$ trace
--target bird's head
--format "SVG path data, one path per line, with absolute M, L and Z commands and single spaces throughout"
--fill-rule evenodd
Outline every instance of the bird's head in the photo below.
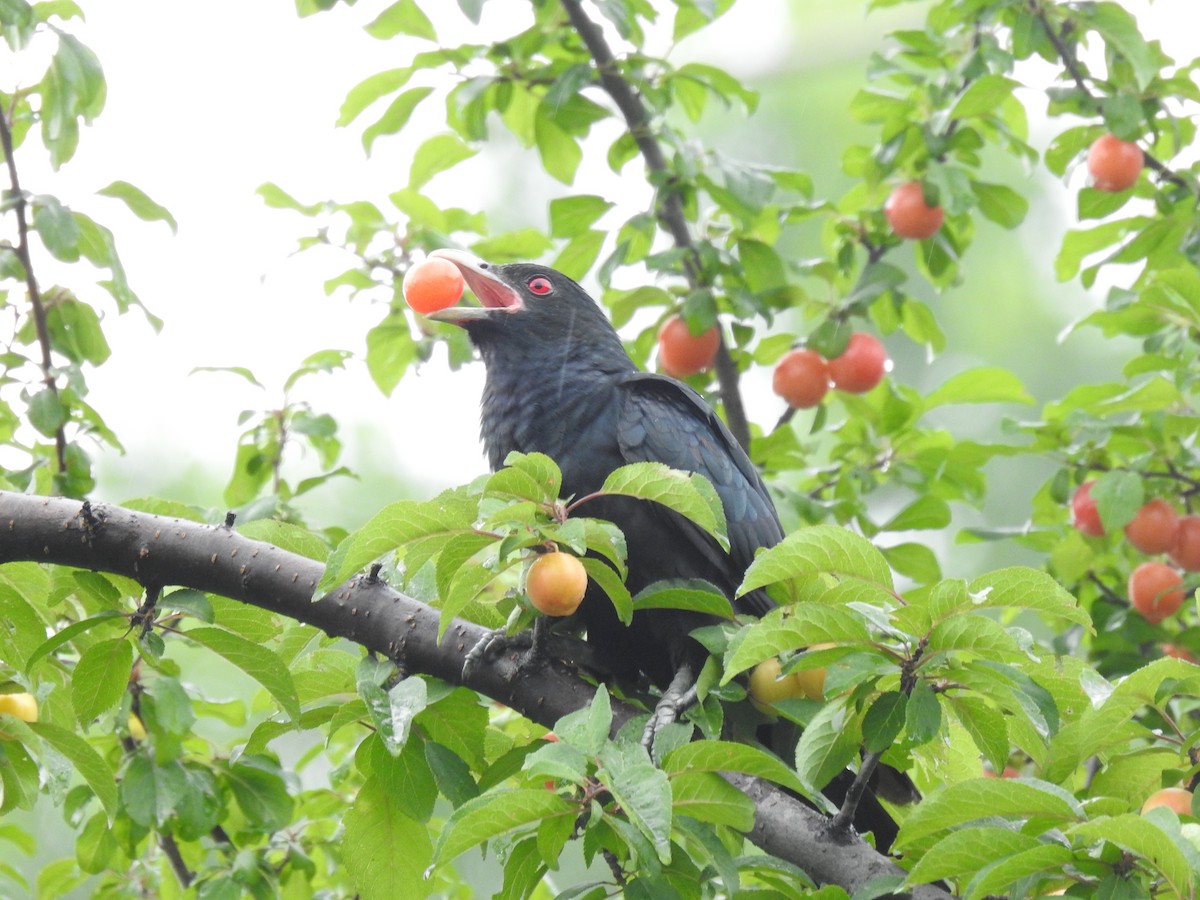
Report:
M 455 324 L 465 329 L 488 363 L 497 355 L 530 358 L 567 355 L 624 369 L 632 366 L 617 333 L 594 300 L 571 278 L 551 268 L 531 263 L 488 264 L 463 251 L 439 249 L 429 255 L 450 261 L 460 270 L 468 287 L 480 302 L 480 307 L 456 306 L 431 314 L 430 318 Z

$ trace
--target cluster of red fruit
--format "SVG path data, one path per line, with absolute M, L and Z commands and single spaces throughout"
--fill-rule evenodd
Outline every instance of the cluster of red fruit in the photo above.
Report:
M 1138 551 L 1150 555 L 1166 553 L 1173 565 L 1190 572 L 1200 572 L 1200 516 L 1191 514 L 1180 516 L 1169 502 L 1157 497 L 1143 504 L 1124 529 L 1126 538 Z M 1129 577 L 1129 603 L 1148 621 L 1155 625 L 1174 613 L 1184 604 L 1183 576 L 1176 568 L 1161 561 L 1147 561 L 1136 567 Z M 1082 534 L 1099 537 L 1107 534 L 1091 492 L 1094 481 L 1086 481 L 1078 487 L 1072 498 L 1073 525 Z
M 810 408 L 819 404 L 831 387 L 850 393 L 864 393 L 875 387 L 882 379 L 890 366 L 886 351 L 878 339 L 867 333 L 857 332 L 852 334 L 842 354 L 828 361 L 813 349 L 792 349 L 776 365 L 773 376 L 773 391 L 795 408 Z

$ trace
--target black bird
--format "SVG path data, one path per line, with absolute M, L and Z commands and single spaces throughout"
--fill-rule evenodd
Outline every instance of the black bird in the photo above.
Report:
M 492 469 L 500 468 L 510 451 L 546 453 L 561 466 L 564 496 L 583 496 L 598 490 L 612 470 L 629 463 L 651 461 L 707 477 L 724 506 L 730 546 L 728 553 L 698 526 L 661 505 L 630 498 L 606 497 L 590 502 L 587 514 L 613 522 L 624 532 L 628 549 L 627 587 L 634 593 L 663 579 L 706 579 L 732 599 L 736 612 L 761 616 L 774 605 L 761 590 L 733 600 L 735 592 L 757 549 L 774 545 L 784 537 L 777 513 L 759 473 L 717 414 L 697 392 L 671 377 L 641 372 L 630 358 L 614 328 L 591 297 L 572 279 L 548 267 L 524 263 L 490 265 L 460 251 L 438 250 L 431 255 L 454 262 L 482 307 L 452 307 L 433 316 L 465 328 L 487 368 L 481 408 L 481 434 Z M 695 679 L 708 653 L 689 633 L 716 620 L 703 614 L 679 610 L 639 610 L 628 628 L 619 621 L 610 600 L 591 583 L 579 611 L 589 644 L 617 678 L 631 681 L 643 674 L 664 692 L 647 731 L 647 738 L 695 699 Z M 889 830 L 895 827 L 888 814 L 876 805 Z

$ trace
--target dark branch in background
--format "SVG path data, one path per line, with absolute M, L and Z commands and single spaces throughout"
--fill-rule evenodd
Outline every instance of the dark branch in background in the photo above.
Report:
M 1042 0 L 1029 0 L 1029 9 L 1038 20 L 1068 73 L 1081 93 L 1099 107 L 1100 100 L 1090 88 L 1076 54 L 1049 20 Z M 1187 191 L 1195 193 L 1197 188 L 1148 152 L 1142 147 L 1145 165 L 1152 169 L 1164 179 Z
M 660 144 L 654 135 L 645 106 L 633 88 L 620 74 L 616 60 L 600 29 L 584 12 L 578 0 L 561 0 L 572 25 L 595 62 L 602 87 L 614 101 L 636 143 L 654 182 L 658 180 L 656 214 L 661 225 L 671 236 L 677 248 L 684 250 L 684 266 L 686 278 L 693 289 L 711 287 L 710 279 L 705 275 L 687 222 L 680 194 Z M 726 344 L 722 331 L 715 368 L 727 423 L 732 433 L 744 448 L 749 449 L 750 435 L 748 422 L 739 391 L 739 373 Z
M 17 220 L 18 242 L 13 250 L 23 269 L 38 341 L 41 352 L 41 366 L 44 385 L 58 399 L 58 391 L 53 372 L 53 363 L 46 311 L 32 265 L 29 247 L 29 230 L 26 212 L 28 204 L 20 185 L 15 159 L 12 134 L 7 111 L 0 111 L 0 139 L 7 167 L 10 187 L 9 196 Z M 59 473 L 65 473 L 67 468 L 65 426 L 60 425 L 55 432 L 56 459 Z
M 302 622 L 399 661 L 408 670 L 462 685 L 508 705 L 530 719 L 550 728 L 564 715 L 591 704 L 596 689 L 562 663 L 542 668 L 520 666 L 520 651 L 502 655 L 491 665 L 474 667 L 465 679 L 462 671 L 466 655 L 487 632 L 479 625 L 455 618 L 447 628 L 442 643 L 437 643 L 438 612 L 368 576 L 359 576 L 314 602 L 311 595 L 324 570 L 321 563 L 242 536 L 227 527 L 156 516 L 110 505 L 92 505 L 86 518 L 80 502 L 0 491 L 0 562 L 34 561 L 118 574 L 146 583 L 187 587 L 232 598 Z M 754 800 L 758 812 L 749 839 L 764 850 L 798 866 L 819 882 L 839 885 L 852 892 L 875 877 L 903 875 L 902 870 L 857 838 L 831 833 L 828 820 L 773 785 L 748 776 L 731 773 L 725 777 Z M 614 731 L 643 711 L 614 699 Z M 949 900 L 949 893 L 924 885 L 911 893 L 921 900 Z

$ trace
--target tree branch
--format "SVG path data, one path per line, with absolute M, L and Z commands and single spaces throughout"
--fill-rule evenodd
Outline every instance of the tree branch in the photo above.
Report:
M 29 231 L 26 210 L 28 204 L 21 187 L 16 166 L 12 134 L 7 111 L 0 111 L 0 142 L 5 158 L 9 178 L 11 202 L 17 221 L 18 241 L 13 250 L 23 269 L 41 356 L 42 381 L 57 400 L 59 394 L 53 371 L 53 362 L 46 310 L 33 269 L 29 246 Z M 56 461 L 59 473 L 65 473 L 67 467 L 65 426 L 60 425 L 55 432 Z
M 684 251 L 684 274 L 693 290 L 712 285 L 704 271 L 687 222 L 677 182 L 651 126 L 646 107 L 631 85 L 621 76 L 616 60 L 600 29 L 583 11 L 580 0 L 561 0 L 573 27 L 579 35 L 596 65 L 602 87 L 614 101 L 649 170 L 658 182 L 656 216 L 677 247 Z M 750 435 L 748 422 L 739 389 L 740 374 L 730 355 L 723 332 L 718 331 L 721 337 L 715 363 L 715 369 L 726 420 L 731 432 L 744 449 L 749 449 Z
M 467 654 L 486 633 L 484 627 L 458 619 L 452 620 L 440 644 L 437 639 L 439 612 L 367 576 L 358 576 L 316 601 L 311 596 L 324 570 L 321 563 L 240 535 L 228 527 L 162 517 L 105 504 L 87 505 L 67 499 L 0 492 L 0 562 L 31 561 L 115 573 L 149 584 L 184 586 L 245 602 L 319 628 L 331 636 L 348 638 L 368 649 L 401 660 L 410 672 L 427 674 L 469 688 L 508 705 L 533 721 L 551 727 L 564 715 L 591 704 L 596 689 L 561 663 L 522 673 L 516 653 L 502 656 L 491 665 L 474 667 L 464 680 L 462 669 Z M 829 831 L 829 820 L 779 789 L 754 777 L 730 773 L 725 777 L 754 800 L 758 810 L 750 840 L 763 849 L 804 869 L 816 880 L 854 890 L 879 875 L 903 875 L 901 869 L 857 838 L 840 838 Z M 614 699 L 614 731 L 644 711 Z M 920 900 L 948 900 L 950 894 L 929 885 L 912 892 Z

